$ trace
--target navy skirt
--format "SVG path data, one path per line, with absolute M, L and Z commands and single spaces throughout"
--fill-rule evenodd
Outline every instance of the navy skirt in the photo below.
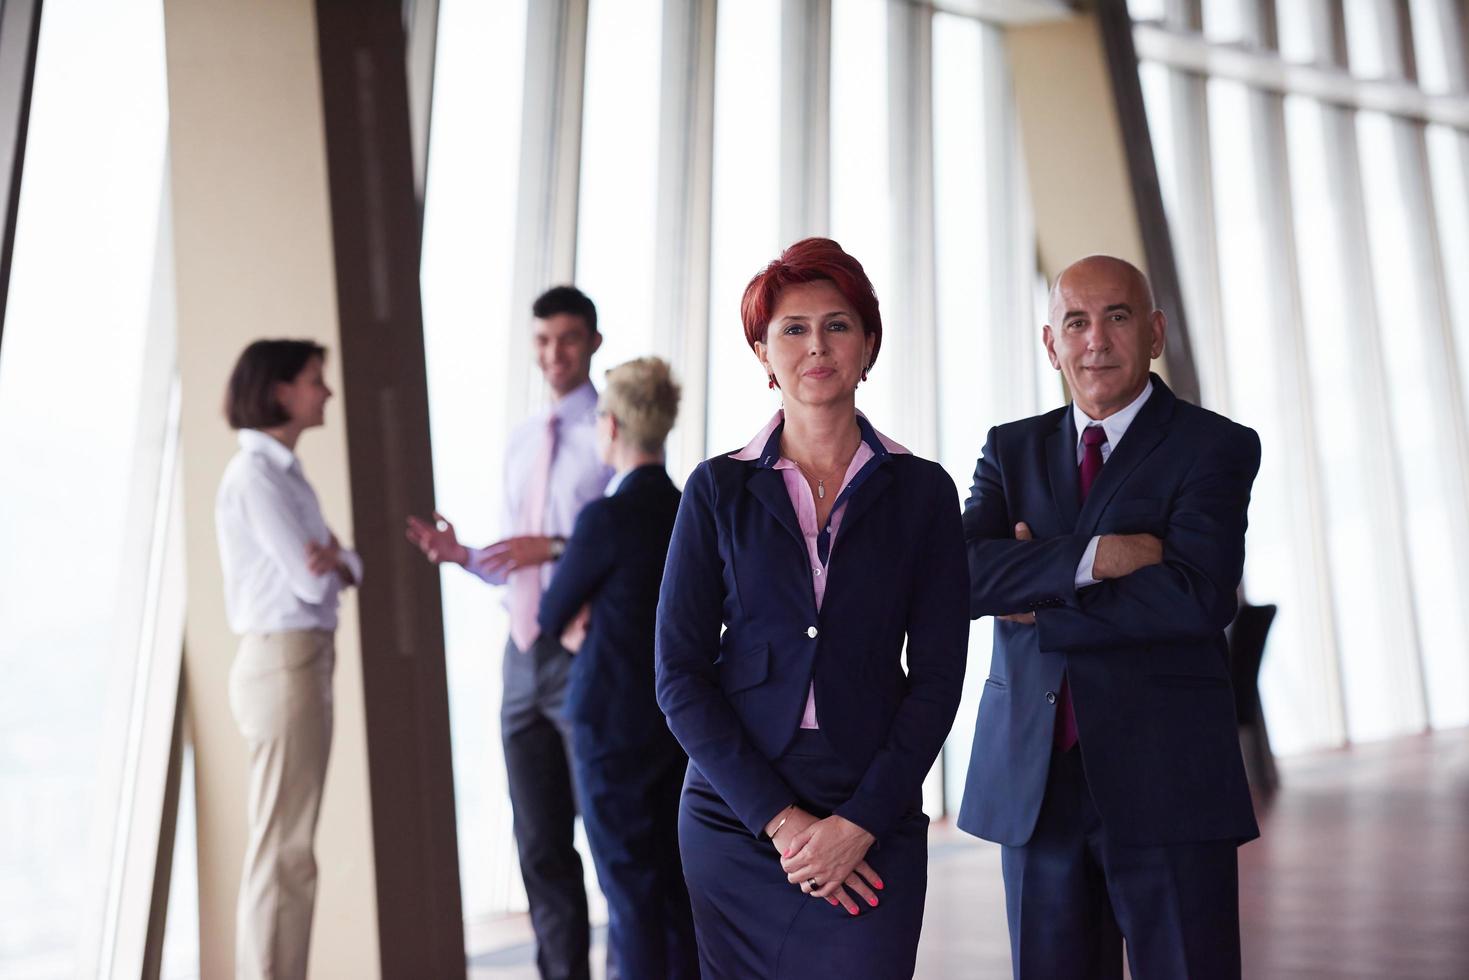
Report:
M 853 894 L 861 912 L 855 916 L 821 898 L 812 898 L 787 881 L 773 843 L 750 833 L 692 762 L 684 780 L 679 817 L 680 848 L 694 917 L 703 980 L 862 978 L 890 980 L 912 976 L 922 923 L 927 879 L 927 818 L 916 795 L 900 822 L 869 850 L 866 859 L 885 884 L 875 909 Z M 774 766 L 806 810 L 823 817 L 849 798 L 862 776 L 840 758 L 818 730 L 801 730 Z

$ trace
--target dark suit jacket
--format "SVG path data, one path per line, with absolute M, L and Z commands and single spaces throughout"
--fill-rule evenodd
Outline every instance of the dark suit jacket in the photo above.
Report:
M 996 620 L 992 668 L 983 691 L 959 827 L 981 837 L 1017 847 L 1033 832 L 1046 784 L 1062 672 L 1069 678 L 1088 785 L 1109 836 L 1122 843 L 1152 844 L 1252 837 L 1258 835 L 1240 756 L 1224 632 L 1234 613 L 1243 563 L 1247 505 L 1261 456 L 1255 432 L 1179 399 L 1154 375 L 1154 390 L 1104 466 L 1084 506 L 1080 506 L 1077 439 L 1071 406 L 992 429 L 977 467 L 963 522 L 972 582 L 970 613 L 976 617 L 1035 610 L 1034 626 Z M 1077 591 L 1075 568 L 1093 534 L 1150 532 L 1163 540 L 1163 563 Z M 1013 526 L 1022 520 L 1031 527 L 1035 542 L 1014 541 Z
M 668 732 L 654 695 L 654 627 L 659 588 L 680 494 L 660 464 L 632 469 L 612 496 L 592 501 L 582 509 L 539 609 L 541 630 L 557 636 L 586 602 L 592 605 L 586 640 L 572 664 L 564 708 L 569 722 L 594 727 L 599 745 L 609 748 L 643 745 Z
M 863 418 L 864 437 L 876 453 L 849 499 L 832 550 L 821 612 L 816 612 L 809 555 L 780 472 L 776 470 L 780 428 L 758 461 L 717 457 L 700 464 L 688 481 L 671 545 L 659 606 L 657 641 L 658 700 L 673 731 L 692 760 L 744 825 L 756 836 L 776 813 L 798 798 L 771 766 L 797 732 L 813 673 L 819 722 L 833 749 L 863 775 L 850 800 L 835 811 L 881 838 L 912 805 L 956 713 L 966 655 L 968 583 L 954 483 L 938 464 L 903 453 L 889 454 Z M 900 661 L 906 638 L 908 672 Z

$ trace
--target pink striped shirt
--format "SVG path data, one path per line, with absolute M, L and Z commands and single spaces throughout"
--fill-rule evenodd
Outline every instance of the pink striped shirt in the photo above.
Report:
M 812 575 L 813 594 L 818 613 L 822 606 L 827 576 L 819 557 L 818 544 L 819 532 L 815 496 L 799 468 L 792 460 L 782 456 L 771 468 L 780 471 L 805 541 Z M 735 460 L 758 460 L 776 428 L 784 421 L 784 410 L 778 410 L 765 427 L 741 450 L 731 455 Z M 864 439 L 859 445 L 839 486 L 827 490 L 838 499 L 849 483 L 876 454 Z M 835 548 L 837 536 L 846 505 L 845 501 L 833 508 L 826 525 L 829 542 L 828 563 Z M 800 727 L 804 729 L 818 729 L 814 679 L 808 690 L 808 696 Z M 907 449 L 874 429 L 877 437 L 889 453 L 909 453 Z

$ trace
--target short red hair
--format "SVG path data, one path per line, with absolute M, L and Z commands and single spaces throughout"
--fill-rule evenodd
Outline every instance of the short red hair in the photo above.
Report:
M 871 282 L 857 259 L 844 251 L 838 243 L 830 239 L 812 237 L 793 243 L 752 279 L 745 289 L 741 303 L 741 316 L 747 341 L 753 349 L 756 342 L 765 342 L 770 321 L 783 291 L 791 285 L 819 281 L 830 281 L 853 308 L 860 319 L 865 334 L 875 339 L 867 367 L 875 363 L 881 344 L 882 326 L 878 300 Z

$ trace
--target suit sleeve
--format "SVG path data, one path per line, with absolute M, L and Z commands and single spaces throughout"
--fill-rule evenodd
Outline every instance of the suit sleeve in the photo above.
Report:
M 885 743 L 879 748 L 852 797 L 834 811 L 881 839 L 894 825 L 922 785 L 951 728 L 959 704 L 968 651 L 969 622 L 966 607 L 969 588 L 956 487 L 940 470 L 928 511 L 931 516 L 918 551 L 914 577 L 910 585 L 906 627 L 907 643 L 908 690 L 896 713 Z
M 723 561 L 719 553 L 713 482 L 706 463 L 695 469 L 683 493 L 672 536 L 659 598 L 655 644 L 657 701 L 684 750 L 750 832 L 759 837 L 768 821 L 797 798 L 751 741 L 720 685 L 716 661 L 719 654 L 724 600 Z
M 558 636 L 566 625 L 593 596 L 611 571 L 615 560 L 615 545 L 604 507 L 594 502 L 582 509 L 539 607 L 539 622 L 542 632 Z
M 1066 605 L 1037 610 L 1036 619 L 1040 649 L 1067 652 L 1153 642 L 1183 642 L 1216 636 L 1232 621 L 1237 605 L 1236 590 L 1243 571 L 1245 533 L 1251 488 L 1260 463 L 1260 441 L 1252 430 L 1236 427 L 1201 455 L 1176 494 L 1163 538 L 1163 563 L 1146 567 L 1127 576 L 1081 590 Z
M 963 537 L 967 552 L 970 583 L 969 614 L 972 618 L 1012 614 L 1075 598 L 1077 568 L 1091 538 L 1074 534 L 1033 541 L 1017 541 L 1014 536 L 1015 519 L 1006 496 L 997 429 L 991 429 L 975 469 L 973 486 L 963 514 Z

